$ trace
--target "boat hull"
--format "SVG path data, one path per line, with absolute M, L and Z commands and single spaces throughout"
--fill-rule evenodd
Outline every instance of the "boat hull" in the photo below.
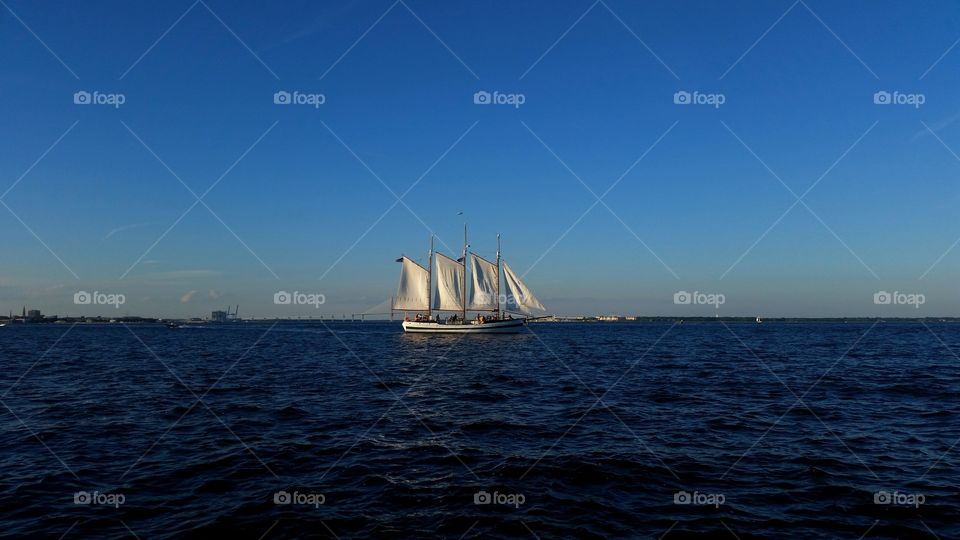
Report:
M 483 323 L 451 324 L 430 322 L 403 321 L 403 330 L 408 333 L 449 333 L 454 334 L 467 333 L 490 334 L 494 333 L 501 334 L 522 332 L 525 325 L 525 319 L 508 320 L 488 322 Z

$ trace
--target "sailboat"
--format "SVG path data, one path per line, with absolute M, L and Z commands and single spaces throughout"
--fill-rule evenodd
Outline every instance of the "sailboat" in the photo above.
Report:
M 491 262 L 468 250 L 466 224 L 464 230 L 464 246 L 461 259 L 455 259 L 434 251 L 431 237 L 427 268 L 404 255 L 396 261 L 402 263 L 400 281 L 397 294 L 391 306 L 391 312 L 416 312 L 415 318 L 404 317 L 403 330 L 410 333 L 520 333 L 535 310 L 545 311 L 544 307 L 500 256 L 500 238 L 498 234 L 496 261 Z M 506 295 L 501 296 L 501 266 Z M 467 311 L 478 313 L 473 320 L 467 318 Z M 468 265 L 471 275 L 469 292 L 467 285 Z M 453 312 L 451 316 L 441 317 L 441 313 Z

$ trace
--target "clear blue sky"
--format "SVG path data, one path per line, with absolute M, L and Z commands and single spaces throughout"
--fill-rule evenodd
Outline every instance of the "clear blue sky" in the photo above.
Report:
M 273 305 L 277 290 L 324 293 L 323 313 L 361 312 L 380 304 L 395 291 L 400 253 L 424 259 L 430 228 L 454 251 L 460 249 L 462 221 L 470 222 L 472 246 L 492 257 L 496 232 L 502 232 L 505 257 L 552 312 L 690 315 L 960 315 L 960 246 L 946 253 L 960 235 L 960 45 L 960 9 L 955 2 L 687 2 L 441 2 L 374 0 L 343 2 L 65 2 L 5 0 L 0 8 L 0 169 L 2 178 L 0 294 L 4 311 L 26 305 L 51 313 L 198 316 L 231 303 L 248 316 L 315 314 L 316 309 Z M 76 290 L 124 293 L 127 303 L 118 310 L 72 303 Z M 673 294 L 679 290 L 725 294 L 721 308 L 674 305 Z M 924 293 L 927 302 L 920 307 L 873 305 L 879 290 Z M 275 105 L 272 97 L 278 90 L 325 95 L 323 105 Z M 121 107 L 74 104 L 75 91 L 124 94 Z M 674 104 L 677 91 L 723 94 L 722 106 Z M 923 94 L 923 105 L 874 104 L 877 91 Z M 522 106 L 473 103 L 480 90 L 524 96 Z M 230 170 L 184 218 L 188 207 Z

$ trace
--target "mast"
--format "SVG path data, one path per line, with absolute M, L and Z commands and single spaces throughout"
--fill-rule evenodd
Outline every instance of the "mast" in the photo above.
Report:
M 430 249 L 428 255 L 428 266 L 427 264 L 428 272 L 428 320 L 432 315 L 432 279 L 433 257 L 433 235 L 431 235 L 430 240 Z
M 464 242 L 462 264 L 463 264 L 462 285 L 462 322 L 466 324 L 466 311 L 467 305 L 466 300 L 466 261 L 468 244 L 467 243 L 467 225 L 465 222 L 464 227 Z
M 496 288 L 496 309 L 495 313 L 498 318 L 500 317 L 500 259 L 501 255 L 500 240 L 500 235 L 498 232 L 497 239 L 496 266 L 497 267 Z

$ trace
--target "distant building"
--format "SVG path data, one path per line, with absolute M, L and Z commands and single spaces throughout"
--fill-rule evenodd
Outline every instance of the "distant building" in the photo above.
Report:
M 228 318 L 228 314 L 226 311 L 222 311 L 218 310 L 211 313 L 211 321 L 221 323 L 227 322 Z
M 38 320 L 42 318 L 42 315 L 40 310 L 34 309 L 30 309 L 32 310 L 27 311 L 26 316 L 27 319 L 34 320 Z
M 597 319 L 600 321 L 616 321 L 621 320 L 622 317 L 618 315 L 606 315 L 602 316 L 599 316 Z

